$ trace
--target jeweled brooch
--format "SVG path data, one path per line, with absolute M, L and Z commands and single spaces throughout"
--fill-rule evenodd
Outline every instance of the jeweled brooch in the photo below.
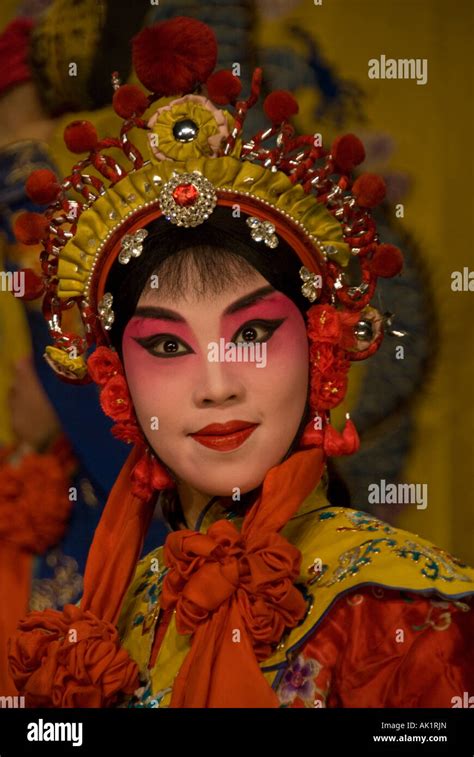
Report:
M 164 184 L 159 196 L 159 205 L 167 220 L 179 226 L 192 227 L 199 225 L 205 221 L 213 211 L 217 203 L 217 196 L 213 184 L 198 171 L 190 173 L 181 173 L 174 172 L 170 180 Z

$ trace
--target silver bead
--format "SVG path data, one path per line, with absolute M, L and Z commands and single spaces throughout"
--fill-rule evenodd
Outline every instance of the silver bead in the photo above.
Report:
M 176 140 L 183 143 L 187 143 L 195 140 L 199 132 L 199 127 L 192 119 L 183 119 L 176 122 L 173 127 L 173 134 Z
M 356 323 L 354 327 L 354 331 L 356 338 L 360 341 L 371 341 L 373 337 L 373 325 L 371 321 L 367 319 L 361 319 Z

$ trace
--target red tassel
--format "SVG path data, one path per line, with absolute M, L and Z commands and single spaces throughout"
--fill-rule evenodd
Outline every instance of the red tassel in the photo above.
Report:
M 133 468 L 130 477 L 132 484 L 132 490 L 134 495 L 145 501 L 149 500 L 154 491 L 169 488 L 173 488 L 175 484 L 162 465 L 146 451 L 145 451 Z
M 342 434 L 340 433 L 329 424 L 326 427 L 324 433 L 324 451 L 328 457 L 347 455 L 351 455 L 359 449 L 360 443 L 359 437 L 356 429 L 352 421 L 348 417 Z
M 306 426 L 300 440 L 299 445 L 302 448 L 311 448 L 315 447 L 320 448 L 323 446 L 324 434 L 322 430 L 314 428 L 314 422 L 312 419 Z
M 152 459 L 151 474 L 151 484 L 154 489 L 159 490 L 168 488 L 172 488 L 176 485 L 174 481 L 167 472 L 165 468 L 154 458 Z

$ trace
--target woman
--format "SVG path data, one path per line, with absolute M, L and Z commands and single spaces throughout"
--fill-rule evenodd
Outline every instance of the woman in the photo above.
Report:
M 74 153 L 88 152 L 61 184 L 45 173 L 30 178 L 30 191 L 51 203 L 43 218 L 29 215 L 17 222 L 17 233 L 22 240 L 43 241 L 45 308 L 55 345 L 47 349 L 48 363 L 70 381 L 94 380 L 101 388 L 101 407 L 116 423 L 112 433 L 135 446 L 110 495 L 89 555 L 82 605 L 28 615 L 10 645 L 10 670 L 29 706 L 314 707 L 452 707 L 473 682 L 467 654 L 474 571 L 426 541 L 355 510 L 329 505 L 325 497 L 327 457 L 356 451 L 358 438 L 350 419 L 341 434 L 331 426 L 329 412 L 344 400 L 350 362 L 372 355 L 383 338 L 383 320 L 370 305 L 378 276 L 393 276 L 401 270 L 400 251 L 379 241 L 369 209 L 383 199 L 383 183 L 374 175 L 350 176 L 365 155 L 360 141 L 351 134 L 335 140 L 329 153 L 312 137 L 296 137 L 288 120 L 298 107 L 289 92 L 271 93 L 263 106 L 273 126 L 242 144 L 244 116 L 258 97 L 261 73 L 255 71 L 250 99 L 238 101 L 239 83 L 229 72 L 213 72 L 217 55 L 211 29 L 191 19 L 177 18 L 141 32 L 134 41 L 134 65 L 139 79 L 153 94 L 115 81 L 114 109 L 125 119 L 119 139 L 99 139 L 90 124 L 77 121 L 65 130 L 66 143 Z M 156 504 L 171 527 L 164 546 L 136 563 Z M 62 311 L 79 305 L 86 337 L 61 330 Z M 149 160 L 128 136 L 134 126 L 148 131 Z M 104 150 L 121 149 L 133 165 L 128 171 Z M 362 269 L 360 282 L 351 281 L 356 260 Z M 65 192 L 73 187 L 83 199 L 73 200 Z M 216 106 L 234 104 L 235 116 Z M 86 361 L 87 348 L 99 345 Z

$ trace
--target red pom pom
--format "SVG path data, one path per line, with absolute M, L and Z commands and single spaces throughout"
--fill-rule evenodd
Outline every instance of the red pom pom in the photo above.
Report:
M 364 173 L 353 183 L 352 191 L 360 207 L 370 208 L 374 207 L 382 202 L 385 196 L 386 190 L 386 186 L 382 177 L 372 173 Z
M 352 171 L 354 167 L 363 162 L 365 158 L 365 149 L 360 139 L 353 134 L 347 134 L 336 138 L 333 143 L 331 148 L 331 152 L 335 166 L 343 173 L 348 173 Z
M 215 104 L 222 105 L 234 102 L 241 92 L 242 84 L 239 78 L 227 70 L 221 70 L 211 74 L 206 83 L 208 96 Z
M 37 299 L 45 292 L 45 286 L 42 278 L 35 273 L 32 269 L 23 269 L 19 272 L 24 278 L 24 295 L 20 298 L 28 301 Z
M 393 245 L 389 244 L 382 244 L 377 246 L 370 262 L 370 269 L 376 276 L 383 277 L 392 277 L 398 274 L 402 270 L 403 264 L 403 257 L 400 249 Z
M 293 115 L 297 114 L 299 110 L 298 103 L 291 93 L 285 90 L 276 90 L 268 95 L 265 100 L 263 105 L 264 111 L 273 124 L 279 124 L 287 120 Z
M 42 214 L 31 212 L 25 212 L 18 216 L 14 223 L 14 234 L 19 242 L 26 245 L 34 245 L 39 243 L 47 234 L 49 226 L 49 222 Z
M 74 121 L 67 125 L 64 132 L 64 140 L 67 147 L 73 153 L 78 153 L 90 152 L 95 149 L 98 141 L 98 136 L 95 126 L 89 121 L 84 120 L 82 121 Z
M 217 45 L 214 33 L 206 24 L 195 19 L 179 16 L 144 29 L 132 39 L 132 55 L 133 63 L 138 79 L 151 92 L 167 96 L 180 94 L 184 95 L 193 92 L 197 85 L 205 82 L 215 67 L 217 59 Z
M 31 173 L 27 181 L 25 186 L 27 194 L 33 202 L 40 204 L 49 204 L 57 197 L 60 187 L 56 176 L 50 169 L 38 169 Z
M 138 86 L 131 84 L 125 84 L 117 89 L 114 94 L 112 103 L 115 111 L 121 118 L 126 119 L 130 118 L 135 115 L 139 117 L 148 109 L 148 100 L 146 95 Z

